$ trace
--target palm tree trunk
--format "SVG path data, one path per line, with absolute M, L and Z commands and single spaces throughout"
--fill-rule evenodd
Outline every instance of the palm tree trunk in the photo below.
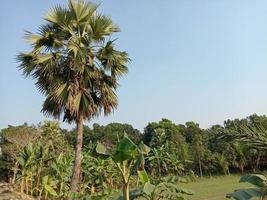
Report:
M 200 176 L 202 179 L 203 175 L 202 168 L 201 159 L 199 157 L 198 161 L 199 165 Z
M 83 124 L 84 118 L 83 120 L 83 115 L 79 115 L 77 121 L 77 129 L 76 138 L 75 155 L 75 160 L 71 182 L 70 191 L 73 192 L 77 192 L 79 188 L 79 184 L 81 171 L 82 151 L 83 137 Z
M 258 169 L 259 168 L 260 158 L 261 157 L 260 153 L 258 153 L 256 163 L 256 167 L 254 168 Z
M 243 176 L 244 172 L 244 165 L 242 163 L 240 166 L 241 173 Z
M 227 173 L 230 177 L 231 174 L 230 173 L 229 166 L 227 169 Z

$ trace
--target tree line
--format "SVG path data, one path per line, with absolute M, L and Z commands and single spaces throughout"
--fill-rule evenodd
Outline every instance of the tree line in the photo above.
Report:
M 145 157 L 144 167 L 150 176 L 159 178 L 173 176 L 186 177 L 192 181 L 198 176 L 222 174 L 228 174 L 238 172 L 264 170 L 267 164 L 266 155 L 266 150 L 255 143 L 233 139 L 242 135 L 243 127 L 267 130 L 267 117 L 254 114 L 242 119 L 226 120 L 223 125 L 215 125 L 205 129 L 200 128 L 199 124 L 195 122 L 187 122 L 183 124 L 177 124 L 165 118 L 158 122 L 149 122 L 142 132 L 129 124 L 115 123 L 104 125 L 95 124 L 91 127 L 84 125 L 83 140 L 83 156 L 80 194 L 90 195 L 113 188 L 119 190 L 121 182 L 118 173 L 114 168 L 114 163 L 110 160 L 104 160 L 95 155 L 96 144 L 101 143 L 108 149 L 113 149 L 125 134 L 136 144 L 143 143 L 148 146 L 151 150 Z M 21 192 L 32 195 L 48 197 L 52 195 L 63 196 L 68 193 L 74 158 L 75 130 L 61 129 L 58 121 L 46 121 L 37 125 L 24 124 L 19 126 L 9 126 L 0 131 L 0 145 L 1 149 L 0 166 L 1 178 L 13 184 L 17 184 Z M 257 131 L 257 139 L 261 136 L 266 138 L 265 132 Z
M 230 172 L 237 172 L 244 173 L 244 170 L 256 172 L 256 170 L 265 169 L 267 163 L 265 150 L 254 144 L 245 143 L 239 140 L 238 141 L 233 139 L 229 141 L 222 137 L 227 134 L 240 135 L 242 127 L 253 127 L 267 129 L 267 117 L 264 115 L 261 116 L 254 114 L 242 119 L 225 120 L 223 125 L 214 125 L 206 129 L 201 128 L 198 123 L 191 121 L 181 124 L 176 124 L 170 120 L 164 119 L 158 122 L 151 122 L 144 128 L 143 133 L 129 124 L 111 123 L 105 126 L 94 124 L 92 128 L 85 126 L 84 136 L 85 146 L 90 141 L 93 143 L 99 142 L 104 143 L 108 148 L 114 146 L 125 132 L 134 142 L 139 143 L 142 141 L 152 149 L 150 158 L 147 162 L 147 167 L 152 174 L 161 174 L 165 175 L 171 173 L 184 175 L 192 171 L 199 176 L 208 175 L 219 173 L 230 174 Z M 69 142 L 74 144 L 75 129 L 67 133 Z M 158 166 L 160 162 L 160 168 L 154 166 Z

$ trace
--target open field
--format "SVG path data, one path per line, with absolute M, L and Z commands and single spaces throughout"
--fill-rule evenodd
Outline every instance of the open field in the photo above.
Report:
M 201 180 L 195 182 L 191 182 L 183 185 L 184 188 L 192 190 L 194 193 L 194 195 L 188 199 L 192 200 L 222 200 L 226 199 L 225 196 L 228 193 L 236 189 L 250 186 L 249 184 L 241 183 L 238 182 L 240 177 L 239 175 L 232 175 L 230 176 L 221 176 L 209 178 L 204 178 Z

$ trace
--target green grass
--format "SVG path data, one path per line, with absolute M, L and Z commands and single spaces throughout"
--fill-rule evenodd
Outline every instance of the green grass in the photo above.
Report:
M 245 183 L 239 183 L 239 181 L 240 175 L 232 175 L 230 176 L 220 176 L 209 178 L 204 178 L 197 181 L 184 184 L 181 184 L 183 188 L 192 190 L 194 193 L 194 195 L 189 197 L 189 200 L 222 200 L 226 199 L 225 196 L 228 193 L 235 190 L 236 189 L 250 187 L 250 185 Z

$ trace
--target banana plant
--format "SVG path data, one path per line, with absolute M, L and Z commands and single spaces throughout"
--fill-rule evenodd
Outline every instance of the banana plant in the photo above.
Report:
M 178 200 L 186 200 L 188 195 L 192 195 L 194 193 L 193 192 L 180 187 L 179 183 L 183 183 L 187 182 L 187 180 L 178 176 L 167 176 L 156 180 L 154 184 L 150 183 L 150 181 L 146 182 L 144 186 L 140 188 L 138 188 L 131 193 L 131 199 L 140 200 L 159 200 L 163 199 Z
M 235 191 L 226 195 L 227 198 L 232 198 L 236 200 L 249 200 L 255 197 L 257 197 L 262 200 L 266 198 L 267 196 L 267 178 L 265 175 L 257 174 L 249 174 L 241 176 L 239 182 L 246 182 L 251 184 L 255 186 L 256 187 L 251 188 L 247 188 L 235 190 Z
M 184 171 L 184 167 L 182 163 L 174 152 L 173 153 L 169 147 L 169 145 L 167 141 L 165 144 L 157 148 L 153 148 L 146 160 L 150 169 L 151 169 L 151 173 L 155 173 L 159 178 L 163 176 L 164 175 L 172 175 L 170 174 L 176 175 L 180 175 Z
M 31 195 L 35 194 L 34 190 L 40 193 L 41 178 L 42 180 L 43 173 L 45 166 L 44 166 L 46 161 L 49 160 L 48 155 L 48 147 L 47 145 L 43 145 L 39 142 L 34 144 L 31 143 L 25 147 L 23 149 L 18 155 L 16 159 L 17 159 L 19 172 L 17 177 L 19 178 L 21 191 Z
M 106 191 L 110 189 L 111 188 L 115 188 L 117 189 L 120 184 L 120 174 L 118 170 L 116 169 L 115 165 L 111 159 L 101 159 L 101 157 L 95 155 L 96 144 L 89 143 L 88 145 L 84 146 L 83 154 L 82 171 L 82 183 L 80 187 L 81 188 L 79 193 L 82 195 L 86 195 L 99 196 L 97 195 L 102 193 L 101 192 L 105 190 Z
M 18 177 L 20 181 L 20 188 L 21 192 L 26 192 L 26 194 L 30 194 L 29 191 L 30 189 L 32 194 L 33 189 L 32 185 L 34 170 L 35 172 L 36 160 L 36 146 L 29 144 L 28 146 L 24 147 L 24 148 L 19 154 L 16 159 L 19 164 L 20 174 L 18 174 Z
M 54 190 L 55 184 L 56 186 L 55 182 L 52 177 L 51 177 L 47 175 L 42 178 L 42 185 L 41 189 L 42 188 L 40 193 L 39 195 L 41 199 L 42 193 L 43 190 L 45 194 L 44 199 L 46 200 L 48 199 L 48 195 L 50 195 L 54 197 L 57 197 L 58 195 L 56 191 Z
M 72 154 L 66 154 L 60 153 L 59 155 L 54 161 L 51 165 L 51 169 L 52 167 L 54 177 L 59 181 L 58 191 L 58 195 L 63 198 L 68 190 L 69 188 L 70 177 L 72 172 L 72 168 L 73 158 Z
M 144 155 L 148 154 L 149 150 L 151 149 L 142 143 L 138 146 L 130 139 L 125 134 L 124 138 L 119 141 L 119 142 L 116 146 L 115 151 L 111 152 L 108 151 L 105 146 L 100 143 L 99 142 L 96 148 L 96 152 L 101 155 L 105 158 L 111 158 L 115 164 L 121 175 L 122 181 L 123 200 L 130 200 L 129 187 L 131 174 L 132 176 L 136 171 L 138 174 L 141 182 L 144 183 L 148 182 L 148 176 L 144 168 Z
M 83 164 L 82 162 L 83 169 L 82 173 L 83 177 L 82 182 L 81 189 L 80 193 L 87 193 L 93 195 L 94 193 L 98 193 L 101 190 L 105 190 L 103 189 L 108 188 L 113 187 L 113 183 L 117 178 L 119 174 L 115 169 L 114 171 L 114 165 L 112 161 L 113 160 L 105 160 L 98 157 L 95 157 L 90 154 L 90 152 L 83 152 Z

